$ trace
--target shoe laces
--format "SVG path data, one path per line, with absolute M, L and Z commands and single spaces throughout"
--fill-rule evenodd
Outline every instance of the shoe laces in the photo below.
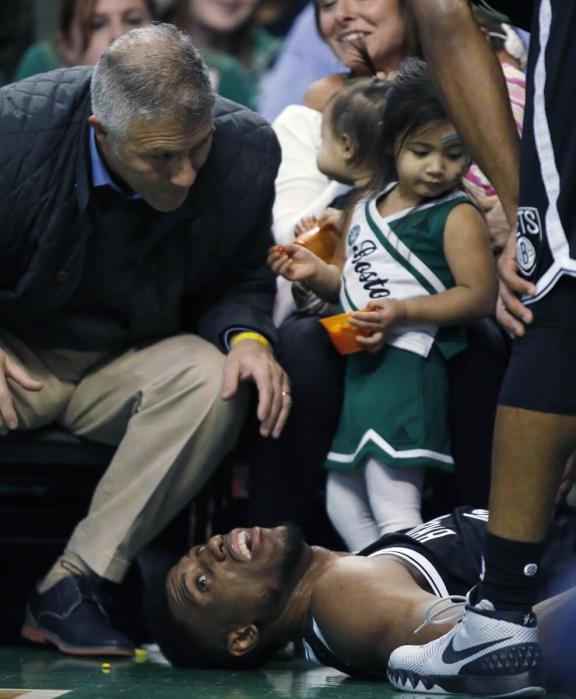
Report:
M 472 593 L 476 590 L 473 588 L 465 595 L 451 595 L 440 598 L 429 605 L 425 613 L 425 619 L 414 631 L 415 634 L 428 625 L 438 625 L 453 622 L 458 622 L 465 616 L 465 607 L 470 604 Z

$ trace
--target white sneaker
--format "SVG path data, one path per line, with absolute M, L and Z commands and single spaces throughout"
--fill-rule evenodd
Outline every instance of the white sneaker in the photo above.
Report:
M 388 665 L 388 679 L 393 686 L 404 691 L 440 694 L 467 694 L 489 696 L 536 696 L 544 693 L 542 656 L 538 640 L 536 616 L 532 613 L 496 611 L 490 601 L 482 600 L 474 606 L 466 606 L 464 615 L 451 631 L 439 638 L 422 646 L 402 646 L 391 654 Z

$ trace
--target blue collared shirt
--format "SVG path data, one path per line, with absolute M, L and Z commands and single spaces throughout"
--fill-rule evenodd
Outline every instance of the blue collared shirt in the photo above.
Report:
M 134 200 L 141 199 L 141 196 L 134 192 L 129 194 L 122 190 L 113 180 L 108 170 L 97 149 L 95 136 L 93 128 L 90 126 L 89 141 L 91 164 L 92 185 L 96 188 L 107 186 L 119 193 L 127 199 Z M 226 329 L 224 334 L 223 343 L 228 351 L 230 350 L 230 341 L 235 334 L 248 331 L 255 332 L 259 332 L 255 329 L 239 326 Z
M 95 188 L 107 186 L 119 193 L 126 198 L 132 200 L 142 199 L 136 192 L 128 193 L 122 190 L 112 179 L 108 169 L 105 164 L 100 155 L 96 143 L 94 129 L 90 126 L 89 139 L 91 166 L 92 184 Z

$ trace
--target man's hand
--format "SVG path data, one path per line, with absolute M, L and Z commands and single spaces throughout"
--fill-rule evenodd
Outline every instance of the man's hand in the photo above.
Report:
M 224 376 L 222 398 L 226 401 L 235 395 L 240 381 L 253 380 L 256 384 L 259 396 L 257 415 L 260 422 L 260 434 L 264 437 L 278 438 L 282 432 L 290 411 L 292 403 L 290 392 L 290 383 L 287 375 L 276 361 L 270 349 L 257 341 L 250 339 L 244 339 L 237 342 L 228 354 L 224 367 Z
M 11 379 L 27 391 L 38 391 L 42 389 L 42 383 L 34 378 L 14 359 L 4 351 L 0 349 L 0 434 L 5 434 L 9 430 L 15 430 L 18 426 L 18 417 L 15 408 L 11 392 L 7 379 Z
M 532 322 L 534 314 L 519 300 L 518 295 L 535 295 L 535 286 L 519 275 L 516 257 L 516 237 L 514 231 L 509 237 L 505 247 L 497 263 L 497 268 L 499 279 L 499 293 L 496 310 L 496 314 L 498 321 L 513 339 L 524 335 L 526 325 Z

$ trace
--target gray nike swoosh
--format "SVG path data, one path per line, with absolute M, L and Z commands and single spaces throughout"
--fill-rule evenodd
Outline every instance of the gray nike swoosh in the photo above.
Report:
M 459 662 L 475 655 L 483 650 L 487 649 L 513 637 L 507 637 L 469 647 L 458 651 L 453 648 L 454 637 L 450 642 L 443 652 L 442 657 L 443 663 L 452 664 Z

